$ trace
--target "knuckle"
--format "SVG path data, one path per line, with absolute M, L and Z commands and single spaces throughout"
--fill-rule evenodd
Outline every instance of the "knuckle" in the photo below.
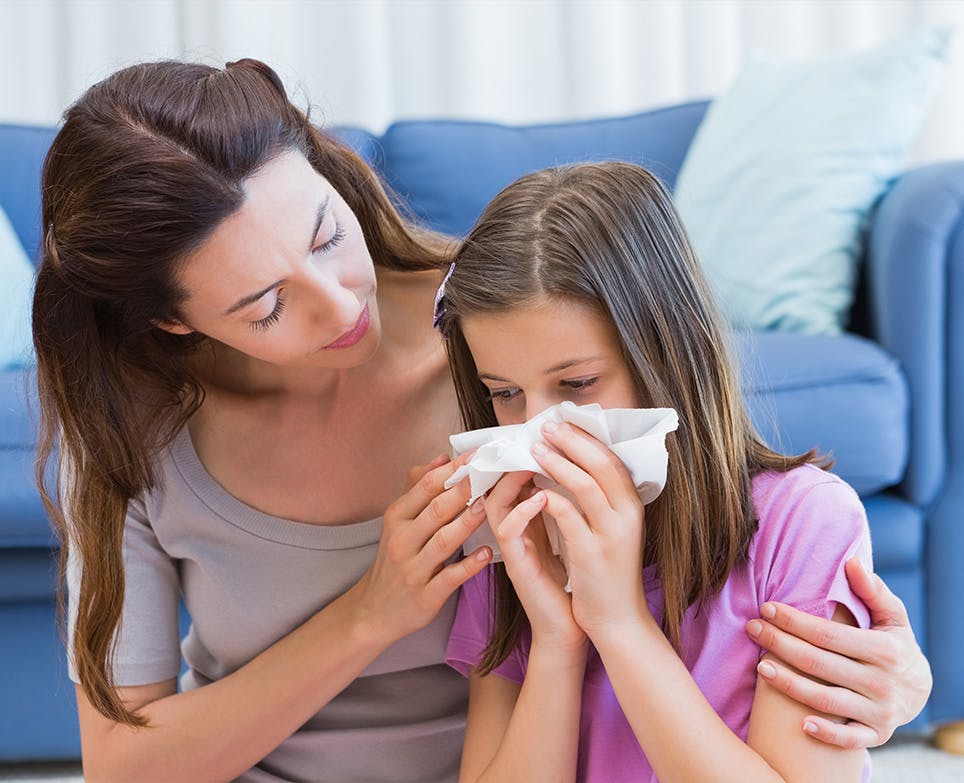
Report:
M 818 654 L 805 654 L 800 661 L 800 666 L 801 670 L 815 677 L 822 679 L 826 668 L 821 656 Z
M 436 496 L 441 488 L 441 483 L 434 474 L 433 470 L 420 477 L 416 485 L 418 489 L 429 495 Z
M 812 706 L 817 710 L 826 714 L 830 714 L 835 715 L 839 714 L 839 707 L 836 699 L 832 693 L 824 689 L 817 692 L 814 696 Z
M 430 519 L 433 523 L 438 524 L 447 521 L 447 516 L 445 510 L 445 505 L 441 496 L 437 496 L 431 500 L 426 510 Z

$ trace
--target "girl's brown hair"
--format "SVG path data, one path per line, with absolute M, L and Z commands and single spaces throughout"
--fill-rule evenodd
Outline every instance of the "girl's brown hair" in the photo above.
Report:
M 43 239 L 33 307 L 33 335 L 37 357 L 41 415 L 37 481 L 48 512 L 60 533 L 62 578 L 69 553 L 83 564 L 79 593 L 70 597 L 76 611 L 71 653 L 83 690 L 97 711 L 117 722 L 143 726 L 143 717 L 125 708 L 114 688 L 111 660 L 124 600 L 123 533 L 127 502 L 154 486 L 154 458 L 202 403 L 204 389 L 189 368 L 188 357 L 206 339 L 199 335 L 177 336 L 157 328 L 156 323 L 182 320 L 178 309 L 186 294 L 177 284 L 177 265 L 243 204 L 245 181 L 281 153 L 299 150 L 342 196 L 358 218 L 375 265 L 402 270 L 428 269 L 446 265 L 451 251 L 441 238 L 414 229 L 399 216 L 370 167 L 351 149 L 315 128 L 306 114 L 292 105 L 276 72 L 257 60 L 241 60 L 220 68 L 172 61 L 142 64 L 121 70 L 89 89 L 68 111 L 46 158 L 42 178 Z M 56 451 L 56 471 L 47 471 Z
M 678 651 L 683 617 L 689 606 L 720 591 L 731 570 L 745 557 L 757 524 L 751 493 L 751 477 L 764 470 L 786 470 L 818 459 L 813 451 L 791 458 L 775 453 L 762 442 L 750 422 L 728 349 L 728 336 L 670 196 L 659 180 L 642 168 L 628 163 L 611 162 L 556 168 L 527 175 L 506 188 L 489 205 L 458 252 L 445 290 L 441 323 L 464 424 L 469 430 L 498 424 L 459 324 L 462 316 L 505 311 L 546 300 L 577 301 L 590 306 L 615 323 L 623 355 L 644 406 L 676 408 L 681 426 L 666 439 L 670 456 L 665 490 L 646 510 L 646 560 L 656 563 L 664 596 L 663 630 Z M 503 661 L 516 643 L 525 616 L 502 564 L 495 566 L 495 626 L 478 670 L 485 675 Z

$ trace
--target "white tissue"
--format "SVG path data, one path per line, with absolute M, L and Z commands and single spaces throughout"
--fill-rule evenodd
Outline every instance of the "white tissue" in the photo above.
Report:
M 547 409 L 523 424 L 481 429 L 449 436 L 454 457 L 476 447 L 474 455 L 447 480 L 446 489 L 468 476 L 472 495 L 470 503 L 487 492 L 505 472 L 530 471 L 536 473 L 534 483 L 541 488 L 549 488 L 573 498 L 543 473 L 531 453 L 531 446 L 542 440 L 541 427 L 547 421 L 568 422 L 584 430 L 611 448 L 627 467 L 644 505 L 651 502 L 661 493 L 666 481 L 668 455 L 665 444 L 665 435 L 678 429 L 677 411 L 668 408 L 648 409 L 604 409 L 598 404 L 579 406 L 567 401 Z M 493 550 L 493 563 L 502 560 L 492 530 L 484 523 L 465 543 L 464 552 L 471 552 L 481 545 L 488 545 Z M 564 543 L 554 520 L 543 512 L 543 520 L 552 550 L 567 565 Z

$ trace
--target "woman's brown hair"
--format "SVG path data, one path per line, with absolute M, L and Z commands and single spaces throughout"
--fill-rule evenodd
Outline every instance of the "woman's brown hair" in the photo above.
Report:
M 48 512 L 60 535 L 62 581 L 69 554 L 83 565 L 79 593 L 69 597 L 76 614 L 71 652 L 80 683 L 93 706 L 112 721 L 143 726 L 143 717 L 127 709 L 115 693 L 111 660 L 124 600 L 123 535 L 127 502 L 154 486 L 154 458 L 203 402 L 203 387 L 189 369 L 188 357 L 205 341 L 203 335 L 173 336 L 155 324 L 180 320 L 179 306 L 186 294 L 177 284 L 177 265 L 207 239 L 220 223 L 243 204 L 246 180 L 283 152 L 300 151 L 343 197 L 358 218 L 375 265 L 400 270 L 428 269 L 447 265 L 450 249 L 440 238 L 414 228 L 401 218 L 370 167 L 354 151 L 316 128 L 289 100 L 276 72 L 257 60 L 242 60 L 220 68 L 170 61 L 129 66 L 92 87 L 70 108 L 46 158 L 42 178 L 43 238 L 32 313 L 41 413 L 37 481 Z M 56 471 L 47 470 L 56 456 Z
M 527 175 L 506 188 L 489 205 L 457 253 L 452 274 L 446 283 L 440 321 L 465 427 L 472 429 L 497 425 L 496 416 L 463 335 L 459 319 L 464 316 L 505 311 L 547 300 L 579 301 L 595 309 L 615 324 L 623 355 L 644 406 L 676 408 L 680 429 L 668 436 L 669 464 L 665 490 L 646 510 L 646 560 L 656 564 L 664 597 L 663 631 L 679 651 L 682 619 L 689 606 L 720 591 L 731 570 L 745 557 L 757 524 L 751 493 L 751 477 L 764 470 L 785 470 L 817 459 L 814 451 L 790 458 L 777 454 L 763 443 L 749 421 L 728 347 L 727 333 L 668 192 L 655 176 L 633 164 L 613 162 L 555 168 Z M 495 625 L 478 670 L 485 675 L 503 661 L 516 643 L 525 616 L 502 564 L 495 566 Z

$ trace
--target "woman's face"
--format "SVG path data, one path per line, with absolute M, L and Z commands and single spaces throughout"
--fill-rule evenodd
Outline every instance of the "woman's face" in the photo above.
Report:
M 298 152 L 288 152 L 268 163 L 246 182 L 246 198 L 241 208 L 222 222 L 208 240 L 181 265 L 178 278 L 187 295 L 180 307 L 184 322 L 162 326 L 176 333 L 200 332 L 250 356 L 275 365 L 341 368 L 362 364 L 374 353 L 380 338 L 374 267 L 357 219 L 340 195 Z
M 590 307 L 577 302 L 546 301 L 533 306 L 496 313 L 475 314 L 461 317 L 462 331 L 475 362 L 479 378 L 489 390 L 499 425 L 522 423 L 551 406 L 568 400 L 580 404 L 598 403 L 604 408 L 633 408 L 642 405 L 632 377 L 623 358 L 619 341 L 612 323 Z

